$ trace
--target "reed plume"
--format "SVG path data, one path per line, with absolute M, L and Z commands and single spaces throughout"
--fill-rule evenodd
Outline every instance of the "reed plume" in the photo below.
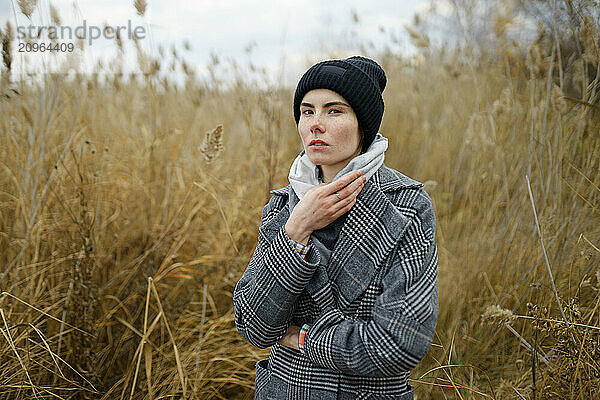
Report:
M 31 14 L 32 14 L 37 4 L 37 0 L 18 0 L 17 2 L 22 13 L 29 19 L 31 18 Z
M 56 26 L 60 26 L 61 25 L 61 21 L 60 14 L 58 11 L 58 10 L 54 5 L 50 3 L 49 7 L 50 11 L 50 15 L 52 23 Z
M 223 125 L 219 123 L 219 125 L 212 130 L 213 131 L 206 132 L 204 140 L 200 148 L 200 152 L 204 157 L 205 161 L 209 163 L 215 160 L 218 155 L 223 151 Z
M 134 2 L 134 6 L 137 11 L 138 15 L 143 16 L 145 15 L 146 8 L 147 6 L 147 2 L 144 0 L 135 0 Z
M 12 64 L 12 43 L 14 36 L 13 29 L 9 21 L 8 23 L 7 21 L 5 30 L 3 32 L 0 28 L 0 37 L 2 53 L 2 58 L 4 67 L 6 71 L 6 80 L 10 75 Z

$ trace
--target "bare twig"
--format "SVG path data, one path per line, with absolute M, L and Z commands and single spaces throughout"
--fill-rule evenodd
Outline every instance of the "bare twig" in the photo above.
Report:
M 202 312 L 200 328 L 199 332 L 198 345 L 196 355 L 196 365 L 195 367 L 197 372 L 199 368 L 200 354 L 200 352 L 202 341 L 203 332 L 205 320 L 206 303 L 207 297 L 207 286 L 206 282 L 203 286 L 203 297 Z
M 532 352 L 534 351 L 532 346 L 513 328 L 507 323 L 505 323 L 505 326 L 518 338 L 519 338 L 522 345 Z M 547 366 L 549 363 L 547 359 L 541 350 L 537 350 L 538 356 Z
M 511 386 L 514 391 L 522 400 L 526 400 L 526 398 L 513 386 Z
M 551 268 L 548 259 L 542 237 L 536 210 L 531 188 L 529 178 L 526 173 L 526 178 L 529 194 L 534 215 L 535 219 L 535 222 L 540 241 L 542 248 L 545 261 L 549 275 L 553 292 L 555 296 L 557 303 L 564 321 L 570 327 L 571 325 L 567 319 L 560 301 L 555 285 Z M 574 343 L 576 343 L 575 339 L 571 331 L 570 335 Z

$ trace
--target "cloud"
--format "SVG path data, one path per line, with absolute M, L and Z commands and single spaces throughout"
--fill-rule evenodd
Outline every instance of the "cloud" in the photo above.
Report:
M 416 7 L 414 12 L 418 14 L 434 13 L 443 16 L 448 16 L 452 14 L 455 10 L 454 6 L 450 1 L 444 0 L 435 0 L 427 3 L 424 3 Z
M 51 0 L 58 9 L 64 24 L 79 25 L 83 17 L 89 24 L 102 26 L 105 22 L 111 26 L 124 25 L 130 20 L 134 26 L 141 25 L 149 27 L 149 35 L 139 43 L 149 53 L 156 56 L 159 43 L 166 49 L 175 45 L 191 67 L 199 71 L 207 64 L 211 53 L 217 53 L 222 60 L 234 59 L 242 64 L 250 62 L 273 71 L 281 70 L 283 61 L 286 77 L 293 77 L 304 69 L 307 57 L 315 61 L 326 50 L 338 49 L 339 54 L 358 52 L 358 42 L 366 45 L 371 41 L 379 48 L 390 40 L 389 34 L 380 32 L 379 27 L 399 31 L 412 16 L 414 10 L 427 0 L 380 0 L 375 8 L 370 3 L 357 0 L 307 0 L 301 3 L 290 0 L 201 0 L 190 2 L 186 0 L 154 1 L 149 0 L 145 16 L 138 16 L 131 0 L 77 0 L 78 9 L 74 8 L 73 0 Z M 116 46 L 112 41 L 98 40 L 88 49 L 90 53 L 83 58 L 92 66 L 100 58 L 106 59 L 115 54 Z M 42 16 L 34 14 L 33 19 L 38 25 L 44 18 L 48 24 L 48 12 Z M 187 40 L 193 49 L 189 52 L 182 52 L 182 43 Z M 135 55 L 126 53 L 126 58 L 135 68 Z M 356 24 L 352 18 L 352 9 L 358 14 L 360 20 Z M 252 43 L 256 43 L 249 54 L 245 49 Z M 125 41 L 126 48 L 132 44 Z M 26 19 L 21 15 L 21 24 Z M 12 11 L 8 9 L 9 18 Z
M 8 17 L 12 12 L 10 4 L 8 1 L 4 1 L 0 2 L 0 18 L 4 19 Z

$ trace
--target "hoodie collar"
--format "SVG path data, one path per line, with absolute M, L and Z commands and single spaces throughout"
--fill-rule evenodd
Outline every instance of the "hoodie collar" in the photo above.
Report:
M 383 192 L 387 192 L 397 190 L 402 188 L 419 187 L 423 187 L 424 184 L 401 173 L 383 164 L 372 177 L 372 179 L 376 186 Z M 271 190 L 270 193 L 274 195 L 287 196 L 289 195 L 289 191 L 291 184 L 288 184 L 287 186 Z
M 373 141 L 365 153 L 356 156 L 350 160 L 346 166 L 339 171 L 333 179 L 334 181 L 347 174 L 353 171 L 359 171 L 369 180 L 384 162 L 385 152 L 388 147 L 388 139 L 379 133 L 377 133 Z M 290 169 L 288 177 L 290 184 L 299 200 L 301 199 L 308 190 L 322 182 L 319 176 L 319 168 L 309 158 L 304 149 L 295 159 Z

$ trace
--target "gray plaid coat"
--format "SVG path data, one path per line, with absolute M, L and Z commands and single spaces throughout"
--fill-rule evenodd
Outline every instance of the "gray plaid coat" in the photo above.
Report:
M 437 247 L 435 241 L 435 214 L 430 196 L 422 189 L 423 184 L 384 165 L 365 184 L 347 218 L 336 243 L 328 265 L 322 265 L 318 251 L 312 245 L 306 261 L 297 251 L 283 228 L 291 213 L 287 205 L 289 186 L 271 191 L 273 195 L 263 210 L 257 246 L 246 270 L 234 289 L 233 296 L 236 326 L 242 336 L 257 348 L 271 347 L 270 357 L 256 362 L 255 399 L 309 400 L 320 399 L 413 399 L 413 389 L 408 382 L 409 373 L 426 354 L 432 341 L 438 313 L 437 278 Z M 305 323 L 310 324 L 302 352 L 278 344 L 290 324 L 301 326 Z

